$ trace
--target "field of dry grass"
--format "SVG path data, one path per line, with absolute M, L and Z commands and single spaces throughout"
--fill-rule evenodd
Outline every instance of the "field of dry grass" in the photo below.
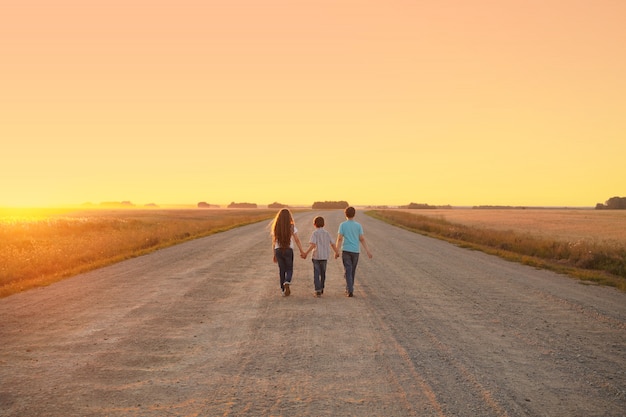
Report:
M 275 210 L 190 209 L 186 210 L 93 210 L 73 211 L 60 209 L 16 211 L 0 209 L 0 297 L 38 286 L 46 285 L 71 275 L 100 267 L 161 248 L 235 227 L 271 218 L 275 214 Z
M 530 265 L 550 269 L 577 277 L 586 281 L 614 286 L 626 292 L 626 211 L 602 211 L 575 209 L 563 210 L 541 209 L 447 209 L 443 210 L 379 210 L 368 212 L 372 216 L 396 225 L 431 236 L 440 238 Z
M 415 214 L 444 219 L 450 222 L 483 228 L 526 233 L 540 237 L 571 241 L 586 240 L 600 242 L 613 242 L 626 245 L 626 210 L 561 209 L 436 209 L 434 210 L 403 210 Z
M 177 210 L 143 209 L 119 210 L 88 210 L 74 211 L 61 209 L 18 211 L 0 210 L 0 297 L 37 286 L 46 285 L 71 275 L 100 267 L 161 248 L 242 225 L 271 218 L 275 214 L 274 210 L 191 209 Z M 445 210 L 380 210 L 376 216 L 392 223 L 449 239 L 491 248 L 498 253 L 518 253 L 522 262 L 539 265 L 535 260 L 542 259 L 562 265 L 591 270 L 607 271 L 616 276 L 626 276 L 626 211 L 602 210 L 574 210 L 522 209 L 508 210 L 449 209 Z

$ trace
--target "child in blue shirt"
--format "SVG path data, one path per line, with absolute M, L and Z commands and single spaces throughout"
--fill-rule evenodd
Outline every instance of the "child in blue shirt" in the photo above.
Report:
M 370 259 L 373 256 L 368 247 L 363 234 L 363 229 L 360 223 L 354 221 L 356 210 L 351 206 L 346 208 L 344 212 L 346 217 L 346 221 L 342 222 L 339 227 L 336 247 L 342 249 L 342 259 L 344 267 L 344 274 L 346 282 L 346 296 L 353 297 L 355 275 L 359 257 L 360 247 L 362 245 Z M 340 256 L 336 253 L 336 257 Z

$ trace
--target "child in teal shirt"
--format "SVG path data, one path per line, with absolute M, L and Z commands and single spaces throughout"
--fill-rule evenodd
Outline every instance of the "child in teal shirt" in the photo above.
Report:
M 364 237 L 363 229 L 360 223 L 354 221 L 356 210 L 352 207 L 345 208 L 346 221 L 342 222 L 339 227 L 336 247 L 342 249 L 342 259 L 344 267 L 344 274 L 346 282 L 346 296 L 353 297 L 355 275 L 359 257 L 360 247 L 362 244 L 369 258 L 373 256 L 369 249 Z M 336 257 L 340 256 L 336 253 Z

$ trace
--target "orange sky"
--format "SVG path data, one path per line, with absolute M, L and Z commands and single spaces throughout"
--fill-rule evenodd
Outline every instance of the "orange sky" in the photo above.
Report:
M 0 8 L 0 206 L 46 206 L 128 200 L 134 203 L 181 204 L 237 202 L 307 204 L 320 200 L 346 200 L 353 204 L 480 204 L 590 206 L 626 192 L 626 2 L 619 0 L 383 1 L 121 0 L 4 0 Z

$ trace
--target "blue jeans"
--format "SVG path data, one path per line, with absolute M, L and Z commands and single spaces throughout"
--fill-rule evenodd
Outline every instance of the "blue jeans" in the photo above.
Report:
M 327 260 L 321 260 L 313 259 L 314 279 L 314 284 L 316 293 L 317 292 L 323 291 L 325 286 Z
M 280 286 L 282 291 L 284 288 L 284 284 L 285 282 L 289 284 L 291 283 L 293 272 L 293 267 L 294 253 L 292 248 L 285 249 L 275 249 L 275 256 L 278 264 L 279 270 Z
M 346 282 L 346 289 L 348 293 L 353 293 L 354 288 L 354 284 L 356 269 L 358 262 L 359 257 L 359 253 L 350 252 L 342 251 L 342 259 L 344 267 L 344 275 Z

